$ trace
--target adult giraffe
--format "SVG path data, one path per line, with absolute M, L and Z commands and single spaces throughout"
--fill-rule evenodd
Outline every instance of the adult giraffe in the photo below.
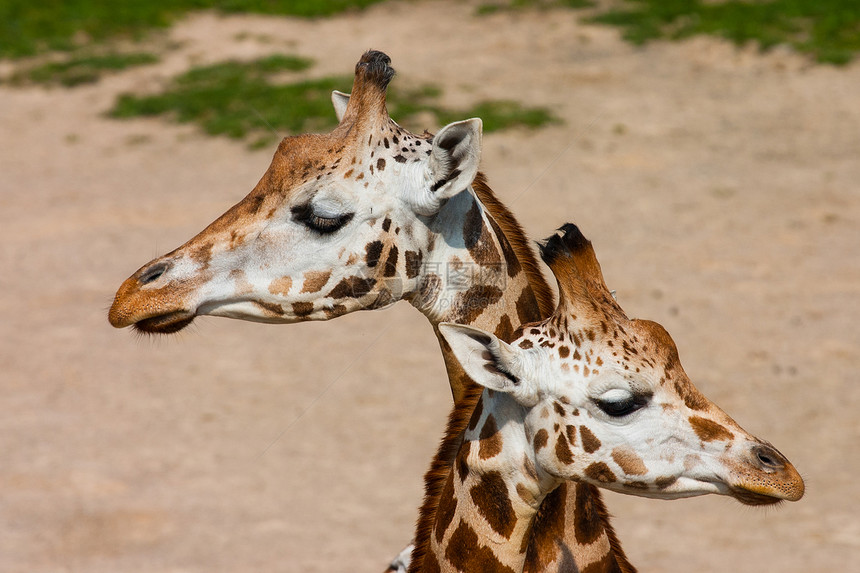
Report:
M 519 326 L 551 315 L 553 297 L 519 224 L 493 194 L 478 171 L 482 123 L 475 119 L 450 124 L 434 135 L 412 135 L 389 118 L 385 104 L 386 88 L 394 74 L 387 55 L 372 51 L 364 54 L 356 67 L 352 96 L 335 93 L 332 98 L 341 123 L 329 134 L 288 137 L 281 142 L 271 165 L 252 192 L 185 245 L 143 266 L 120 286 L 108 316 L 114 327 L 132 326 L 147 333 L 172 333 L 184 328 L 199 314 L 277 323 L 332 319 L 352 311 L 383 308 L 401 299 L 408 300 L 428 318 L 438 335 L 437 325 L 444 321 L 470 325 L 491 331 L 507 340 Z M 557 571 L 573 562 L 580 571 L 632 571 L 610 525 L 598 490 L 589 484 L 555 489 L 537 519 L 530 544 L 529 571 Z M 442 443 L 427 476 L 427 495 L 421 510 L 421 521 L 433 518 L 441 488 L 463 436 L 455 424 Z M 445 343 L 440 341 L 455 402 L 468 411 L 478 398 L 477 386 L 465 375 Z M 582 543 L 579 531 L 597 532 Z
M 682 369 L 676 347 L 667 332 L 655 322 L 629 319 L 607 290 L 591 245 L 575 225 L 566 225 L 546 242 L 541 253 L 559 282 L 560 302 L 552 317 L 526 327 L 512 345 L 471 326 L 440 324 L 440 331 L 471 378 L 486 388 L 472 413 L 455 411 L 453 416 L 471 416 L 454 468 L 450 469 L 434 521 L 421 532 L 410 573 L 468 571 L 511 573 L 523 572 L 532 523 L 544 498 L 564 481 L 582 481 L 624 493 L 667 499 L 714 493 L 729 495 L 748 505 L 764 505 L 802 498 L 805 484 L 791 463 L 771 445 L 750 435 L 694 387 Z

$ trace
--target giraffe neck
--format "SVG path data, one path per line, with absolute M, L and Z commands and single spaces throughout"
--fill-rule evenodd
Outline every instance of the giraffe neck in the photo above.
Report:
M 539 270 L 524 235 L 513 217 L 495 198 L 479 173 L 473 188 L 450 199 L 428 224 L 428 243 L 422 254 L 421 273 L 406 298 L 428 318 L 434 328 L 442 321 L 474 326 L 493 332 L 504 340 L 510 340 L 515 330 L 523 324 L 540 320 L 553 311 L 552 293 Z M 439 338 L 455 403 L 462 399 L 469 381 L 444 341 Z M 487 202 L 494 208 L 485 208 Z
M 511 214 L 495 197 L 479 173 L 471 191 L 451 199 L 431 224 L 435 237 L 422 254 L 425 264 L 416 289 L 408 298 L 436 326 L 439 322 L 448 321 L 477 326 L 509 341 L 521 325 L 542 320 L 551 314 L 554 306 L 552 293 L 542 275 L 522 230 Z M 636 571 L 628 563 L 611 527 L 598 490 L 592 486 L 564 483 L 549 493 L 533 519 L 524 565 L 524 571 L 569 571 L 572 559 L 579 571 Z M 463 443 L 468 422 L 479 403 L 482 389 L 465 375 L 446 343 L 439 336 L 455 403 L 445 435 L 425 479 L 426 493 L 421 509 L 416 535 L 416 548 L 409 571 L 425 571 L 424 557 L 431 555 L 431 534 L 444 515 L 439 505 L 444 488 L 453 475 L 456 456 Z M 440 275 L 450 265 L 463 269 L 465 261 L 475 272 L 465 290 L 450 280 L 451 274 Z M 505 273 L 493 274 L 494 265 Z M 500 280 L 504 287 L 497 298 Z
M 458 452 L 454 471 L 450 473 L 440 497 L 439 516 L 432 533 L 430 550 L 425 565 L 426 570 L 517 572 L 524 570 L 533 525 L 544 498 L 560 484 L 557 480 L 539 470 L 534 458 L 534 451 L 524 430 L 524 409 L 507 395 L 483 391 Z

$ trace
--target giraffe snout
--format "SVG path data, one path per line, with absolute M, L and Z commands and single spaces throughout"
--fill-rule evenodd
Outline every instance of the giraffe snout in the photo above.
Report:
M 169 280 L 170 271 L 175 267 L 174 261 L 161 259 L 148 263 L 131 276 L 119 287 L 108 314 L 108 319 L 111 325 L 118 328 L 133 326 L 141 332 L 166 334 L 181 330 L 193 320 L 195 313 L 185 307 L 185 298 L 193 287 L 193 283 Z
M 766 443 L 756 441 L 751 443 L 745 455 L 746 459 L 740 465 L 735 467 L 734 476 L 730 485 L 732 495 L 741 502 L 750 505 L 769 505 L 783 500 L 794 501 L 801 499 L 804 494 L 805 486 L 802 478 L 790 461 L 774 447 Z

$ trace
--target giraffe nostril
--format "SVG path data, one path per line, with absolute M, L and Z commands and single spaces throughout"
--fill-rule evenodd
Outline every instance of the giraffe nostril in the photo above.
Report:
M 163 275 L 167 271 L 169 266 L 167 263 L 162 262 L 154 265 L 144 271 L 140 276 L 138 280 L 140 285 L 146 285 L 155 281 Z
M 753 451 L 756 460 L 762 469 L 774 471 L 783 469 L 785 465 L 784 457 L 774 449 L 763 445 L 755 447 Z

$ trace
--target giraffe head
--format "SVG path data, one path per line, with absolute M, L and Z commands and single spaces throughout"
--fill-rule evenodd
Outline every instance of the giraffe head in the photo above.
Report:
M 761 505 L 802 498 L 805 484 L 791 463 L 771 445 L 750 435 L 693 386 L 681 366 L 675 345 L 667 332 L 656 322 L 628 318 L 607 289 L 592 248 L 576 226 L 567 224 L 542 247 L 542 255 L 559 282 L 560 302 L 552 318 L 527 326 L 510 345 L 479 329 L 445 323 L 439 327 L 468 374 L 485 388 L 510 395 L 525 411 L 525 428 L 539 474 L 548 479 L 583 481 L 619 492 L 659 498 L 675 498 L 714 493 L 730 495 L 748 505 Z
M 120 286 L 108 316 L 114 327 L 134 326 L 141 331 L 155 333 L 175 332 L 188 325 L 197 315 L 214 315 L 264 322 L 288 322 L 329 319 L 355 310 L 379 308 L 411 295 L 418 287 L 419 273 L 432 228 L 443 203 L 467 188 L 477 174 L 481 142 L 481 121 L 474 119 L 449 124 L 434 135 L 412 135 L 389 118 L 385 103 L 387 86 L 394 74 L 388 55 L 370 50 L 356 64 L 352 96 L 335 92 L 332 97 L 339 124 L 331 133 L 293 136 L 282 140 L 266 173 L 250 194 L 183 246 L 144 265 Z

